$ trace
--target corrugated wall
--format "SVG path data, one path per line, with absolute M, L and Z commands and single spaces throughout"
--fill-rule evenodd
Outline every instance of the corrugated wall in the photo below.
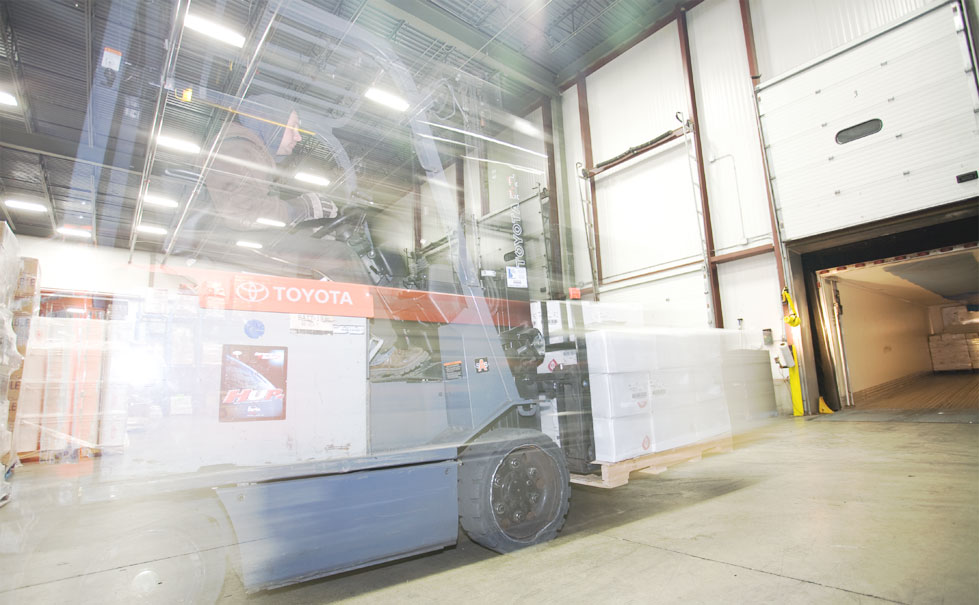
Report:
M 763 81 L 775 77 L 879 28 L 883 27 L 937 0 L 751 0 L 750 5 L 759 66 Z
M 753 105 L 753 95 L 744 43 L 740 11 L 737 0 L 708 0 L 691 11 L 688 18 L 690 34 L 691 53 L 698 104 L 714 239 L 716 252 L 722 254 L 772 241 L 762 156 Z

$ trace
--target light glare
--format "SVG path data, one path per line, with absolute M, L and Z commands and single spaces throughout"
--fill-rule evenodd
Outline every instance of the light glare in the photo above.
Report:
M 400 112 L 406 111 L 410 105 L 406 100 L 394 94 L 378 88 L 372 87 L 365 92 L 365 97 L 375 102 Z
M 328 186 L 331 182 L 328 178 L 315 174 L 303 172 L 298 172 L 295 176 L 296 180 L 297 180 L 324 187 Z
M 261 243 L 251 242 L 242 240 L 236 242 L 237 246 L 245 248 L 254 249 L 260 249 L 263 247 Z
M 137 231 L 144 233 L 158 235 L 166 235 L 167 231 L 166 229 L 158 226 L 150 225 L 145 225 L 141 224 L 137 226 Z
M 192 142 L 170 136 L 162 135 L 157 135 L 157 142 L 158 145 L 172 150 L 185 153 L 196 154 L 200 152 L 200 147 Z
M 11 94 L 6 92 L 0 91 L 0 105 L 14 106 L 18 106 L 17 99 Z
M 245 41 L 245 37 L 238 33 L 220 24 L 196 15 L 187 14 L 184 21 L 185 27 L 213 38 L 217 40 L 239 48 L 243 48 Z
M 48 210 L 45 205 L 38 203 L 12 199 L 5 200 L 5 204 L 8 208 L 37 213 L 46 213 Z
M 281 228 L 287 226 L 284 222 L 272 219 L 262 217 L 262 218 L 255 219 L 257 223 L 268 226 Z
M 57 229 L 58 233 L 65 236 L 75 237 L 87 239 L 91 238 L 91 232 L 86 230 L 77 228 L 69 227 L 61 227 Z
M 175 200 L 154 194 L 145 194 L 143 197 L 143 202 L 150 205 L 168 208 L 175 208 L 179 205 Z

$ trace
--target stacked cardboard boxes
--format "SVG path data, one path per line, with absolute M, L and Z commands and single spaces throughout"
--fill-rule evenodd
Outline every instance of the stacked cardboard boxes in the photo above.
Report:
M 12 432 L 8 422 L 10 404 L 9 402 L 11 375 L 21 367 L 22 357 L 18 350 L 13 322 L 12 302 L 20 266 L 19 249 L 14 235 L 6 223 L 0 223 L 0 503 L 5 502 L 9 496 L 9 490 L 5 478 L 6 472 L 13 463 L 12 448 Z
M 959 333 L 932 334 L 929 338 L 929 345 L 934 371 L 946 371 L 969 370 L 973 369 L 973 360 L 970 356 L 970 350 L 965 334 Z
M 967 333 L 965 338 L 973 370 L 979 370 L 979 334 L 975 333 Z

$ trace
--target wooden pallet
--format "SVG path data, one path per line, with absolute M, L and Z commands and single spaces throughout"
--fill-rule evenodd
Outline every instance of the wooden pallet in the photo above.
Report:
M 690 461 L 699 461 L 703 454 L 729 452 L 733 450 L 732 436 L 727 434 L 712 439 L 615 463 L 595 462 L 601 465 L 601 475 L 593 474 L 585 475 L 571 474 L 571 482 L 600 488 L 614 488 L 628 483 L 630 473 L 639 471 L 648 474 L 658 474 L 679 463 Z

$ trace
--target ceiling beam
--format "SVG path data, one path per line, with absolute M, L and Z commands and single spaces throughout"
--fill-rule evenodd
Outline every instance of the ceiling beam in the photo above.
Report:
M 0 147 L 35 154 L 46 157 L 60 159 L 137 175 L 141 174 L 138 170 L 96 162 L 78 157 L 79 143 L 70 140 L 38 133 L 30 133 L 9 128 L 4 128 L 3 137 L 0 141 Z M 143 159 L 135 155 L 132 159 L 134 165 L 142 164 Z
M 499 42 L 451 14 L 429 3 L 415 0 L 369 0 L 371 5 L 394 18 L 401 20 L 431 37 L 446 42 L 491 68 L 543 94 L 553 97 L 559 96 L 559 91 L 555 84 L 556 74 L 518 51 Z

